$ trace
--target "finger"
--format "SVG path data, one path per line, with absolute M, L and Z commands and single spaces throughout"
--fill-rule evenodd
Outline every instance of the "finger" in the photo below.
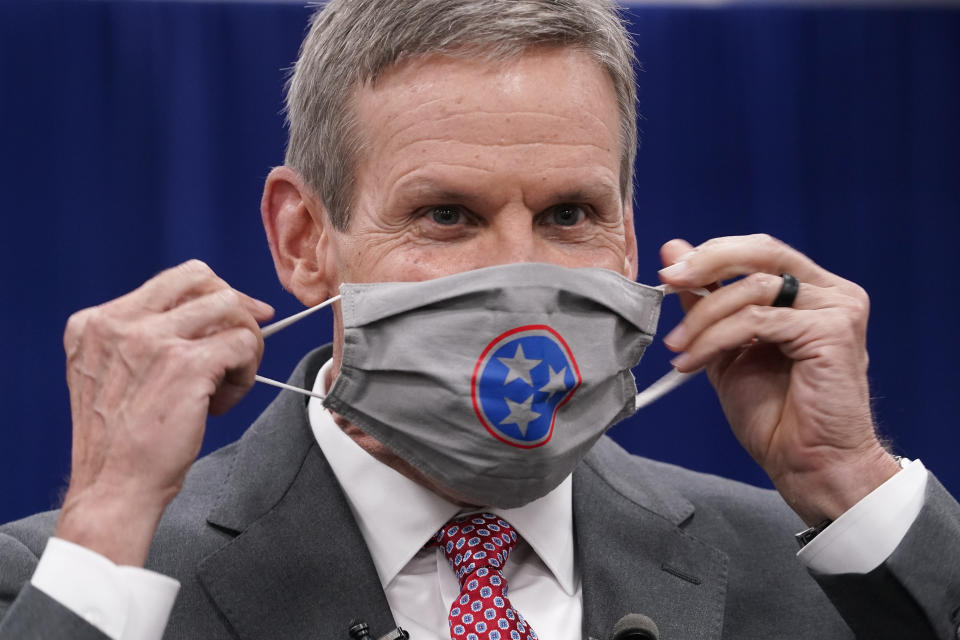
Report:
M 247 328 L 238 327 L 203 338 L 197 346 L 196 356 L 213 365 L 209 368 L 214 391 L 210 397 L 209 412 L 215 415 L 223 414 L 241 400 L 254 384 L 256 374 L 263 352 L 263 342 L 258 332 L 254 332 Z
M 672 361 L 673 367 L 682 372 L 693 371 L 732 350 L 738 350 L 755 341 L 779 344 L 784 353 L 793 360 L 799 357 L 796 351 L 786 345 L 798 342 L 806 334 L 813 336 L 818 329 L 823 333 L 823 323 L 818 319 L 825 311 L 811 310 L 800 310 L 754 305 L 750 305 L 712 325 L 700 333 L 684 352 Z
M 243 327 L 260 334 L 257 319 L 250 311 L 242 295 L 230 288 L 217 290 L 199 297 L 191 299 L 161 315 L 155 316 L 155 323 L 164 323 L 178 337 L 189 339 L 205 337 L 228 328 Z
M 137 311 L 143 309 L 156 312 L 163 312 L 178 306 L 184 302 L 223 289 L 231 289 L 230 285 L 214 273 L 212 269 L 200 260 L 191 260 L 162 272 L 149 280 L 136 290 L 117 300 L 121 305 Z M 237 291 L 238 296 L 258 321 L 262 322 L 273 316 L 273 310 L 270 305 Z
M 769 306 L 776 298 L 783 284 L 782 277 L 763 273 L 754 273 L 747 277 L 719 289 L 702 299 L 664 339 L 665 344 L 673 351 L 682 351 L 707 328 L 725 318 L 750 305 Z M 831 289 L 826 289 L 804 282 L 800 287 L 792 308 L 797 309 L 819 309 L 842 302 L 839 294 Z
M 682 260 L 685 256 L 693 251 L 694 247 L 688 242 L 682 239 L 674 239 L 664 244 L 660 250 L 660 255 L 663 266 L 668 267 Z M 700 297 L 692 293 L 682 291 L 677 294 L 683 309 L 686 313 L 697 303 Z
M 676 286 L 690 287 L 701 286 L 747 274 L 758 272 L 777 274 L 788 272 L 803 282 L 807 282 L 823 287 L 840 285 L 846 281 L 820 267 L 804 255 L 784 243 L 765 234 L 720 238 L 707 241 L 685 256 L 685 259 L 659 271 L 663 281 Z

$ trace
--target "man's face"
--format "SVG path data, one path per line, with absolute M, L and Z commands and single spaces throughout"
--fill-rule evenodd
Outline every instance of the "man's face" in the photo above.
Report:
M 423 58 L 397 67 L 355 95 L 355 106 L 365 145 L 360 154 L 351 223 L 347 231 L 330 234 L 338 282 L 417 281 L 492 265 L 524 261 L 607 268 L 635 278 L 635 246 L 630 205 L 622 201 L 619 183 L 621 148 L 618 113 L 613 85 L 605 71 L 585 53 L 572 49 L 540 48 L 505 63 L 441 57 Z
M 345 232 L 334 231 L 317 200 L 290 168 L 276 168 L 268 179 L 262 206 L 271 249 L 282 281 L 305 305 L 314 305 L 336 292 L 342 282 L 417 281 L 493 265 L 529 261 L 605 268 L 636 277 L 636 251 L 631 208 L 623 203 L 619 185 L 621 147 L 618 112 L 612 80 L 587 54 L 571 49 L 541 48 L 505 63 L 443 57 L 426 58 L 400 65 L 355 94 L 354 106 L 364 143 L 357 168 L 351 223 Z M 455 502 L 462 499 L 434 483 L 359 428 L 337 418 L 344 431 L 374 457 Z M 339 370 L 344 334 L 337 308 L 330 382 Z

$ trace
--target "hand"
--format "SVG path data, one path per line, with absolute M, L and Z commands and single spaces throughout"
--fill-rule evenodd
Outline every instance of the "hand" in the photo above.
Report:
M 740 276 L 747 276 L 702 298 L 682 293 L 681 300 L 687 315 L 664 340 L 670 350 L 682 352 L 672 363 L 681 372 L 705 367 L 737 439 L 764 469 L 786 501 L 809 524 L 835 518 L 896 473 L 899 467 L 876 437 L 871 411 L 867 375 L 868 358 L 865 345 L 869 300 L 862 288 L 821 268 L 799 252 L 767 235 L 715 238 L 695 248 L 681 239 L 666 243 L 660 253 L 666 268 L 660 271 L 662 281 L 678 287 L 702 287 Z M 783 271 L 792 274 L 801 282 L 793 308 L 770 307 L 781 288 Z
M 160 274 L 136 290 L 114 301 L 75 313 L 68 321 L 64 338 L 73 427 L 73 443 L 71 479 L 55 535 L 95 550 L 119 564 L 142 565 L 162 511 L 179 491 L 189 466 L 199 453 L 208 413 L 221 413 L 237 403 L 250 388 L 263 351 L 263 341 L 257 324 L 273 316 L 272 308 L 231 288 L 200 261 L 190 261 Z

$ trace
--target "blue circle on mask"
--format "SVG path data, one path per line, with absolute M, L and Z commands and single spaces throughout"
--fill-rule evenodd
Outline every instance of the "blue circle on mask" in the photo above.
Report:
M 491 341 L 478 361 L 473 380 L 472 397 L 475 411 L 481 423 L 498 440 L 522 448 L 540 447 L 551 438 L 558 409 L 569 400 L 581 382 L 578 366 L 565 340 L 553 329 L 545 325 L 527 325 L 507 331 Z

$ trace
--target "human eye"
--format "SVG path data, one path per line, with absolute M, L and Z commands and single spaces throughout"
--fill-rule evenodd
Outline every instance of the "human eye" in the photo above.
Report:
M 439 226 L 454 226 L 464 222 L 466 217 L 465 213 L 461 207 L 454 205 L 440 205 L 427 208 L 424 215 Z
M 569 227 L 576 226 L 588 217 L 588 212 L 584 206 L 570 203 L 564 203 L 552 207 L 545 212 L 542 219 L 543 223 L 553 225 L 564 227 Z

